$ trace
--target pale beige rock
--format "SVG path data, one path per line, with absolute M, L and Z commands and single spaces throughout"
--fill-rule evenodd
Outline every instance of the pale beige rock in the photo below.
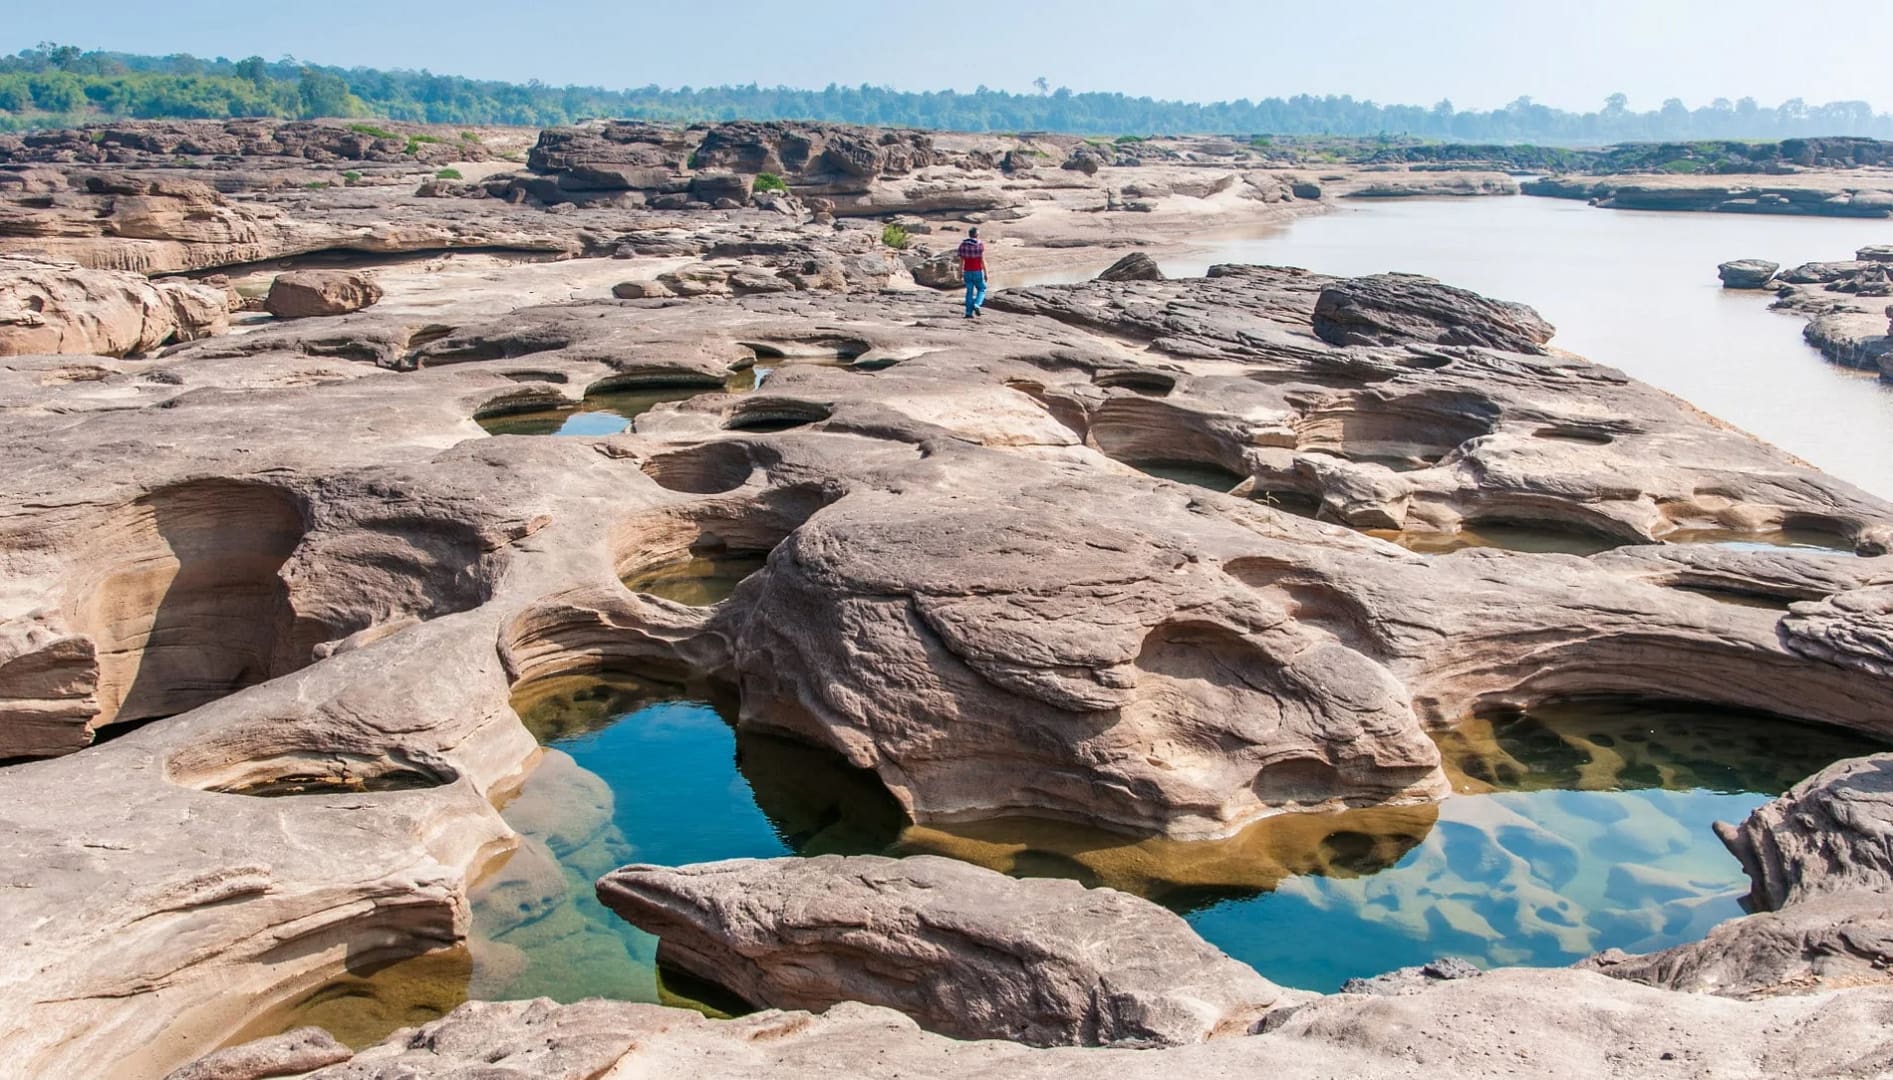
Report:
M 0 255 L 0 356 L 64 353 L 117 356 L 142 354 L 174 341 L 184 341 L 223 332 L 228 327 L 227 296 L 218 288 L 170 279 L 153 283 L 140 275 L 121 271 L 89 270 L 75 265 Z
M 630 865 L 598 881 L 598 898 L 621 916 L 661 939 L 659 960 L 729 989 L 758 1006 L 820 1011 L 845 1000 L 888 1006 L 912 1017 L 927 1030 L 962 1038 L 1002 1038 L 1033 1045 L 1177 1045 L 1248 1033 L 1274 1008 L 1298 999 L 1201 940 L 1177 915 L 1129 894 L 1053 879 L 1018 880 L 961 862 L 935 857 L 826 856 L 810 859 L 734 860 L 675 868 Z
M 419 1076 L 472 1080 L 688 1075 L 784 1080 L 812 1077 L 876 1080 L 894 1075 L 921 1080 L 1027 1078 L 1078 1080 L 1103 1074 L 1130 1080 L 1171 1080 L 1178 1076 L 1263 1076 L 1294 1080 L 1483 1080 L 1526 1075 L 1554 1080 L 1692 1080 L 1699 1077 L 1871 1077 L 1893 1062 L 1893 1046 L 1880 1019 L 1893 1000 L 1886 990 L 1751 1002 L 1662 992 L 1581 973 L 1507 971 L 1406 996 L 1339 996 L 1305 1007 L 1267 1034 L 1166 1049 L 1032 1049 L 1000 1041 L 962 1041 L 925 1033 L 893 1011 L 849 1003 L 820 1014 L 769 1011 L 726 1022 L 650 1005 L 596 1001 L 560 1006 L 547 1001 L 468 1004 L 435 1024 L 397 1034 L 348 1063 L 313 1072 L 308 1080 L 394 1080 Z
M 382 298 L 382 290 L 369 275 L 355 271 L 315 270 L 284 273 L 274 278 L 264 302 L 265 310 L 281 319 L 333 316 L 347 314 L 372 306 Z

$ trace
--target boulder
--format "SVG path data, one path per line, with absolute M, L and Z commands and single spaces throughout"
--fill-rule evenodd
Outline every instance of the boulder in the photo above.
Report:
M 778 275 L 798 290 L 831 291 L 836 292 L 845 291 L 849 285 L 845 266 L 842 259 L 832 254 L 822 254 L 802 260 L 778 271 Z
M 674 868 L 642 865 L 623 868 L 598 881 L 598 898 L 627 920 L 660 938 L 659 960 L 727 988 L 757 1006 L 821 1011 L 846 1000 L 882 1005 L 904 1012 L 929 1031 L 969 1039 L 1007 1039 L 1032 1045 L 1176 1045 L 1247 1033 L 1285 996 L 1281 989 L 1200 939 L 1180 917 L 1142 898 L 1061 879 L 1020 879 L 941 857 L 822 856 L 817 858 L 743 859 Z
M 733 173 L 700 173 L 690 179 L 689 195 L 691 199 L 716 205 L 719 201 L 726 200 L 738 206 L 748 203 L 751 191 L 751 180 L 749 176 Z
M 912 276 L 917 283 L 925 287 L 946 290 L 959 288 L 962 283 L 961 274 L 955 259 L 949 255 L 932 257 L 918 262 L 911 269 Z
M 1755 810 L 1740 827 L 1720 823 L 1716 831 L 1743 866 L 1752 881 L 1751 902 L 1760 909 L 1775 910 L 1817 895 L 1853 891 L 1893 893 L 1893 753 L 1839 762 L 1794 787 L 1781 797 Z
M 222 332 L 228 327 L 228 293 L 212 286 L 179 279 L 152 281 L 137 273 L 89 269 L 72 264 L 24 257 L 0 256 L 0 356 L 60 353 L 120 356 L 141 354 L 173 341 L 191 340 Z
M 611 292 L 616 299 L 639 299 L 676 296 L 666 285 L 656 281 L 627 281 L 613 285 Z
M 1718 264 L 1718 274 L 1725 289 L 1764 289 L 1774 277 L 1780 265 L 1771 261 L 1756 259 L 1741 259 Z
M 340 270 L 287 271 L 274 279 L 264 303 L 265 310 L 276 317 L 284 319 L 344 315 L 372 306 L 382 298 L 382 290 L 368 274 L 356 271 Z
M 1414 343 L 1479 346 L 1517 353 L 1542 354 L 1555 329 L 1527 305 L 1486 298 L 1418 274 L 1386 273 L 1339 281 L 1321 290 L 1312 315 L 1314 332 L 1324 341 L 1337 345 L 1388 345 Z
M 1133 252 L 1116 261 L 1097 276 L 1097 280 L 1117 282 L 1126 281 L 1153 281 L 1164 280 L 1164 275 L 1155 260 L 1144 252 Z
M 1893 263 L 1893 244 L 1877 244 L 1867 246 L 1857 249 L 1855 257 L 1858 261 L 1888 263 Z
M 796 286 L 777 275 L 757 267 L 743 267 L 730 271 L 726 280 L 731 293 L 738 296 L 794 291 Z
M 1036 157 L 1031 153 L 1015 149 L 1006 152 L 999 160 L 998 167 L 1003 171 L 1009 173 L 1016 173 L 1027 172 L 1035 170 L 1038 163 Z
M 1080 172 L 1087 176 L 1094 176 L 1105 162 L 1101 155 L 1087 146 L 1081 146 L 1073 151 L 1061 165 L 1063 169 Z
M 707 295 L 726 295 L 730 292 L 729 283 L 729 271 L 724 268 L 702 263 L 693 264 L 659 275 L 656 280 L 675 296 L 688 297 Z

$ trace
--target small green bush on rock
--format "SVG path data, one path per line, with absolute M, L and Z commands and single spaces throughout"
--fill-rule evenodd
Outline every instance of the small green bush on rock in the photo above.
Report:
M 765 172 L 757 175 L 752 189 L 757 193 L 775 191 L 787 192 L 789 188 L 782 178 L 774 173 Z
M 898 224 L 888 223 L 882 231 L 881 238 L 884 245 L 890 248 L 899 249 L 906 249 L 909 243 L 909 235 L 905 229 Z

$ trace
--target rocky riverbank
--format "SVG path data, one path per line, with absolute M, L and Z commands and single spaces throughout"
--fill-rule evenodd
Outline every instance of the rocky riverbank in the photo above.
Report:
M 1557 175 L 1524 181 L 1519 188 L 1526 195 L 1581 200 L 1605 209 L 1665 211 L 1688 211 L 1865 218 L 1893 217 L 1893 170 L 1876 166 L 1845 169 L 1795 169 L 1786 175 L 1772 176 L 1679 174 Z
M 1803 316 L 1807 321 L 1804 337 L 1827 358 L 1846 367 L 1878 372 L 1883 379 L 1893 379 L 1893 286 L 1893 248 L 1879 245 L 1859 249 L 1852 260 L 1808 263 L 1784 270 L 1766 260 L 1743 260 L 1754 266 L 1729 287 L 1770 290 L 1776 298 L 1770 307 Z
M 991 227 L 996 262 L 1077 268 L 1189 242 L 1195 229 L 1318 210 L 1345 182 L 1248 171 L 1214 148 L 1107 148 L 1080 141 L 932 142 L 918 133 L 735 124 L 690 135 L 602 128 L 546 134 L 529 166 L 442 188 L 399 161 L 415 185 L 255 188 L 237 162 L 215 184 L 81 163 L 14 170 L 2 247 L 37 257 L 0 283 L 18 313 L 57 315 L 19 280 L 100 280 L 223 298 L 232 330 L 122 339 L 30 338 L 0 362 L 0 869 L 13 905 L 0 933 L 0 1052 L 26 1076 L 207 1076 L 597 1075 L 650 1069 L 740 1075 L 1278 1071 L 1283 1075 L 1855 1075 L 1889 1060 L 1881 954 L 1851 936 L 1883 886 L 1861 852 L 1877 834 L 1874 759 L 1835 767 L 1726 837 L 1773 912 L 1725 922 L 1678 965 L 1606 954 L 1589 971 L 1505 969 L 1470 978 L 1451 963 L 1326 997 L 1278 988 L 1146 899 L 920 857 L 633 867 L 604 876 L 601 898 L 661 934 L 678 965 L 769 1011 L 730 1021 L 628 1002 L 476 1001 L 414 1031 L 469 997 L 473 886 L 496 874 L 514 928 L 561 910 L 562 872 L 502 812 L 539 768 L 562 768 L 520 718 L 548 682 L 604 673 L 714 684 L 741 731 L 824 750 L 880 785 L 906 822 L 943 831 L 1024 815 L 1101 830 L 1201 867 L 1229 860 L 1246 828 L 1351 809 L 1426 816 L 1468 778 L 1439 742 L 1471 718 L 1594 696 L 1681 701 L 1892 736 L 1893 507 L 1622 374 L 1550 347 L 1551 327 L 1529 308 L 1403 274 L 1344 280 L 1287 268 L 1218 267 L 1205 279 L 1115 280 L 1005 290 L 972 322 L 922 280 L 973 217 Z M 261 309 L 259 258 L 425 252 L 426 260 L 303 285 L 351 312 L 286 319 Z M 610 435 L 491 435 L 481 421 L 567 410 L 624 390 L 666 391 Z M 727 595 L 696 606 L 640 590 L 656 571 L 736 552 L 755 563 Z M 305 1031 L 186 1066 L 350 997 L 386 1020 L 357 1052 Z M 1815 943 L 1805 964 L 1757 959 L 1780 940 Z M 149 284 L 125 268 L 198 271 L 204 283 Z M 451 248 L 593 255 L 532 264 Z M 1205 487 L 1152 475 L 1181 464 L 1228 479 Z M 975 155 L 1042 145 L 1050 166 Z

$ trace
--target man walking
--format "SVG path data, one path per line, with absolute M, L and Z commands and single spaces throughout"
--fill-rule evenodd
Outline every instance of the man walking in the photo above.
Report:
M 956 254 L 965 288 L 965 318 L 971 319 L 980 315 L 987 289 L 984 261 L 984 243 L 978 239 L 978 227 L 968 229 L 967 238 L 959 245 Z

